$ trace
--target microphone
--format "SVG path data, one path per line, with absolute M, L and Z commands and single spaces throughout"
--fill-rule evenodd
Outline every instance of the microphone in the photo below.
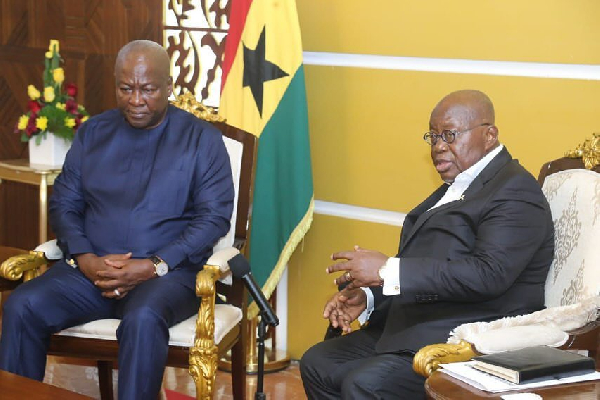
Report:
M 261 312 L 261 314 L 267 324 L 272 326 L 276 326 L 280 323 L 278 319 L 270 305 L 266 299 L 261 289 L 255 281 L 252 275 L 248 261 L 242 256 L 244 255 L 238 253 L 238 254 L 229 260 L 228 263 L 233 276 L 242 279 L 246 287 L 257 304 Z

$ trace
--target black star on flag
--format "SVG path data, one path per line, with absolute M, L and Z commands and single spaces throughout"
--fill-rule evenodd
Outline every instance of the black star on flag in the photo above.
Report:
M 263 86 L 264 82 L 275 80 L 289 75 L 276 65 L 265 59 L 265 27 L 263 27 L 256 48 L 252 50 L 243 43 L 244 52 L 243 88 L 249 86 L 261 117 L 262 117 L 263 101 Z

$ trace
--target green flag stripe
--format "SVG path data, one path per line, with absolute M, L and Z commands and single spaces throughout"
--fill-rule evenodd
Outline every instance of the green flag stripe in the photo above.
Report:
M 260 136 L 258 149 L 253 202 L 250 248 L 250 259 L 254 277 L 263 288 L 267 297 L 271 295 L 292 252 L 308 228 L 312 219 L 312 208 L 313 186 L 311 168 L 307 110 L 304 80 L 304 68 L 300 66 L 293 77 L 276 110 Z

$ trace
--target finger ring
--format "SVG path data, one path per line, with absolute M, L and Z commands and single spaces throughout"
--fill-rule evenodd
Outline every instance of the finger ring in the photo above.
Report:
M 353 278 L 350 271 L 347 271 L 345 274 L 346 281 L 352 281 L 353 279 Z
M 121 295 L 118 289 L 116 289 L 115 288 L 114 293 L 117 297 Z

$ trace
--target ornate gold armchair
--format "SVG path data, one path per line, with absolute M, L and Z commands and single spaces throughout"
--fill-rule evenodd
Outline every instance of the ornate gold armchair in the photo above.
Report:
M 246 328 L 246 292 L 243 283 L 235 278 L 230 286 L 218 280 L 229 275 L 227 261 L 240 250 L 244 251 L 247 237 L 251 204 L 251 184 L 253 175 L 256 140 L 253 135 L 228 125 L 211 110 L 199 104 L 190 93 L 175 100 L 175 105 L 203 119 L 210 121 L 220 129 L 230 157 L 237 200 L 230 231 L 214 248 L 215 252 L 202 271 L 198 273 L 196 283 L 196 294 L 202 298 L 200 308 L 197 314 L 171 328 L 167 365 L 176 367 L 187 368 L 196 383 L 196 399 L 212 399 L 218 359 L 231 349 L 233 396 L 237 399 L 244 399 L 246 387 Z M 48 354 L 69 357 L 97 360 L 101 399 L 113 399 L 112 372 L 118 353 L 116 330 L 120 320 L 104 319 L 70 328 L 52 336 Z M 0 261 L 4 261 L 0 267 L 0 291 L 14 289 L 21 281 L 36 278 L 49 260 L 61 258 L 60 252 L 54 243 L 49 242 L 26 254 L 20 249 L 0 247 Z M 225 297 L 227 304 L 215 304 L 216 294 Z
M 494 351 L 508 350 L 526 342 L 521 338 L 510 337 L 513 333 L 521 336 L 525 332 L 539 340 L 548 340 L 548 336 L 536 335 L 542 328 L 546 334 L 549 329 L 556 329 L 565 336 L 560 348 L 567 349 L 585 350 L 596 359 L 596 366 L 600 368 L 600 323 L 597 318 L 600 305 L 600 253 L 597 248 L 600 231 L 600 133 L 595 135 L 565 157 L 546 163 L 541 169 L 538 179 L 551 207 L 555 229 L 555 258 L 551 266 L 546 283 L 546 309 L 526 316 L 521 316 L 485 323 L 465 324 L 454 329 L 447 344 L 436 344 L 424 347 L 415 356 L 412 369 L 428 378 L 441 364 L 468 360 L 488 347 L 490 339 L 497 342 Z M 530 343 L 530 345 L 551 343 Z

